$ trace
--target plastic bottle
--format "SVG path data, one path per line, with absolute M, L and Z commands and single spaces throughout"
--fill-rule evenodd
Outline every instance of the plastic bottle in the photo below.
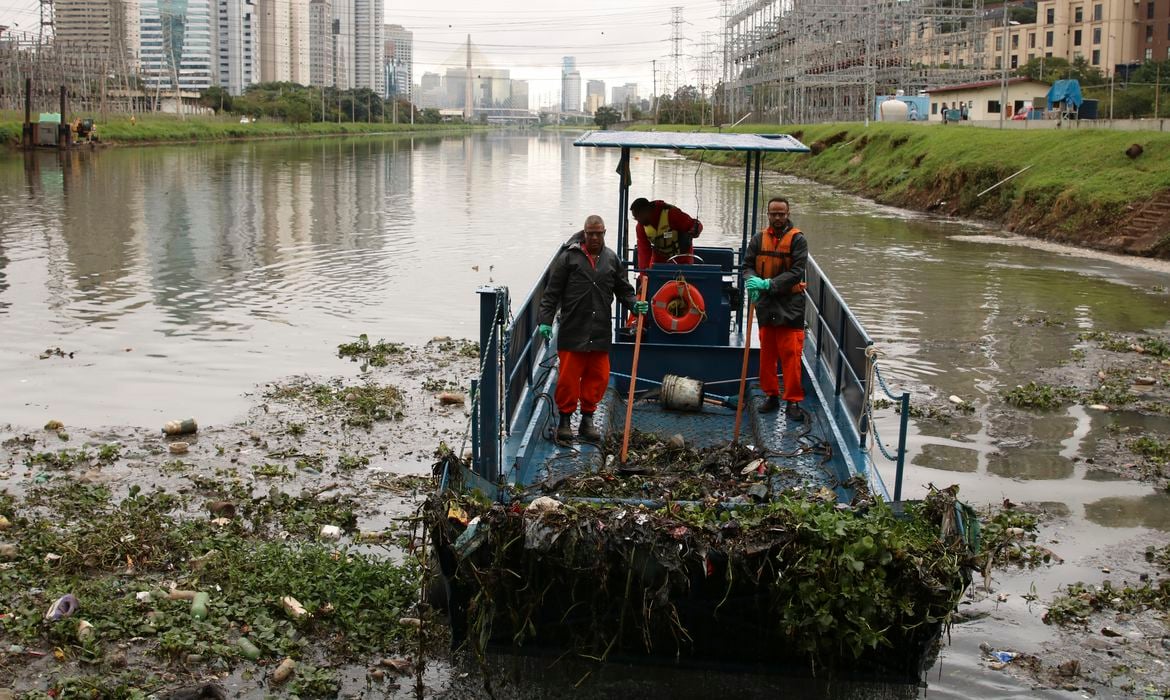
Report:
M 209 594 L 205 592 L 199 592 L 193 598 L 191 604 L 191 616 L 197 620 L 203 620 L 208 616 Z
M 167 421 L 162 430 L 166 435 L 180 435 L 189 434 L 197 432 L 198 428 L 197 424 L 194 418 L 188 418 L 189 419 Z
M 261 652 L 251 641 L 245 637 L 240 637 L 237 641 L 237 645 L 239 648 L 242 656 L 247 659 L 254 661 L 260 658 Z

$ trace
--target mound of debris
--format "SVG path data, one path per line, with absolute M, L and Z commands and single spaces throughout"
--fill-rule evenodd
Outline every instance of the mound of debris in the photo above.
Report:
M 643 435 L 635 437 L 636 462 L 563 477 L 496 503 L 463 486 L 464 465 L 449 451 L 436 466 L 449 488 L 428 498 L 424 513 L 447 588 L 454 639 L 482 653 L 490 646 L 566 649 L 592 659 L 639 656 L 714 661 L 916 681 L 933 659 L 937 641 L 969 581 L 974 558 L 975 514 L 956 501 L 956 488 L 933 492 L 927 501 L 896 509 L 872 497 L 860 482 L 813 490 L 786 484 L 784 472 L 747 447 L 735 446 L 695 450 Z

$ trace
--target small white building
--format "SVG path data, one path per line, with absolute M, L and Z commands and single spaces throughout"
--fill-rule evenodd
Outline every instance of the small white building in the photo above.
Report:
M 955 111 L 962 113 L 964 106 L 968 120 L 986 120 L 999 119 L 1004 86 L 1000 80 L 994 80 L 948 86 L 927 90 L 930 101 L 929 122 L 942 121 L 947 110 L 953 116 Z M 1031 105 L 1034 99 L 1046 95 L 1050 87 L 1048 83 L 1025 78 L 1010 78 L 1006 81 L 1007 99 L 1003 118 L 1009 119 Z M 1036 106 L 1044 109 L 1045 104 Z

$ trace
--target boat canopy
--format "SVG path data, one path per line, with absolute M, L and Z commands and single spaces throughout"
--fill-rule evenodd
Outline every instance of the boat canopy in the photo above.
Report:
M 809 148 L 792 136 L 785 134 L 712 133 L 704 132 L 638 132 L 616 131 L 590 131 L 574 142 L 574 146 L 608 148 L 635 148 L 689 150 L 713 150 L 759 152 L 809 152 Z

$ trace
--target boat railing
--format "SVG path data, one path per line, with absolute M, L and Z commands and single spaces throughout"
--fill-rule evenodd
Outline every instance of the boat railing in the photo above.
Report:
M 884 382 L 877 367 L 873 341 L 811 255 L 806 268 L 807 294 L 810 303 L 806 307 L 806 322 L 813 355 L 818 360 L 814 364 L 814 373 L 828 372 L 827 383 L 831 386 L 837 409 L 846 419 L 841 427 L 849 431 L 858 448 L 864 450 L 875 444 L 883 455 L 896 465 L 894 492 L 894 501 L 900 501 L 906 451 L 910 396 L 908 392 L 895 395 Z M 901 410 L 898 442 L 893 452 L 889 451 L 878 435 L 872 417 L 872 400 L 878 388 L 899 405 Z
M 510 434 L 521 406 L 530 405 L 526 398 L 526 392 L 533 389 L 532 382 L 547 346 L 539 334 L 539 308 L 548 280 L 552 258 L 514 314 L 510 313 L 510 301 L 507 287 L 489 286 L 480 288 L 480 367 L 478 379 L 472 381 L 472 433 L 473 467 L 476 474 L 491 482 L 498 480 L 501 464 L 502 436 Z
M 811 255 L 806 270 L 808 303 L 806 317 L 815 373 L 831 386 L 836 414 L 845 418 L 841 426 L 859 449 L 866 450 L 875 443 L 883 455 L 896 465 L 894 501 L 900 500 L 909 416 L 909 393 L 891 393 L 878 371 L 870 337 Z M 533 404 L 526 394 L 537 389 L 533 382 L 547 349 L 538 332 L 539 307 L 549 276 L 548 264 L 514 315 L 510 314 L 508 291 L 505 287 L 481 287 L 480 349 L 481 361 L 479 376 L 473 383 L 472 420 L 473 464 L 475 473 L 491 483 L 499 480 L 504 436 L 509 435 L 519 416 L 525 419 Z M 871 399 L 879 389 L 901 407 L 899 435 L 896 447 L 891 453 L 879 438 L 872 418 Z

